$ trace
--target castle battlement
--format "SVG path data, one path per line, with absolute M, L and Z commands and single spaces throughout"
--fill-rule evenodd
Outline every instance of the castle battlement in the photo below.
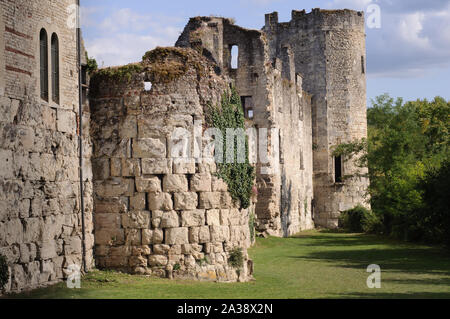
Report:
M 278 12 L 275 12 L 265 15 L 265 24 L 264 31 L 274 30 L 281 28 L 283 29 L 298 28 L 306 29 L 311 28 L 326 28 L 335 30 L 340 29 L 357 29 L 364 32 L 364 12 L 345 9 L 346 10 L 327 10 L 315 8 L 311 12 L 307 13 L 306 10 L 292 10 L 290 22 L 279 22 L 278 17 Z

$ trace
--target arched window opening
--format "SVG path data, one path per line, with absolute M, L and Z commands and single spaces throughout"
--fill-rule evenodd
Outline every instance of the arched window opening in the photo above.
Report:
M 237 45 L 233 45 L 231 48 L 231 68 L 233 69 L 237 69 L 238 67 L 238 63 L 239 49 Z
M 40 94 L 42 99 L 48 102 L 48 40 L 47 33 L 45 29 L 41 29 L 40 34 Z
M 60 91 L 59 82 L 59 43 L 57 35 L 54 33 L 52 34 L 51 45 L 51 54 L 52 76 L 52 101 L 58 104 L 59 104 L 60 96 L 59 89 Z

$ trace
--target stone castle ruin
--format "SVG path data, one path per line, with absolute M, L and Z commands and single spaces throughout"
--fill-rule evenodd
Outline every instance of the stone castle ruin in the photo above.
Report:
M 363 177 L 346 178 L 358 170 L 353 161 L 333 155 L 335 145 L 366 137 L 365 38 L 363 13 L 347 10 L 293 11 L 291 22 L 279 23 L 277 13 L 267 14 L 263 30 L 250 30 L 237 26 L 230 19 L 215 17 L 191 18 L 174 47 L 155 49 L 146 53 L 142 61 L 124 66 L 100 69 L 89 80 L 86 75 L 85 54 L 81 46 L 81 65 L 78 65 L 77 30 L 67 25 L 72 13 L 65 10 L 77 1 L 16 0 L 0 2 L 0 254 L 6 257 L 11 275 L 5 291 L 19 291 L 58 282 L 72 273 L 74 264 L 85 271 L 95 267 L 163 277 L 216 281 L 246 281 L 252 277 L 253 264 L 246 253 L 254 238 L 253 221 L 257 232 L 283 237 L 316 227 L 337 228 L 340 212 L 366 202 L 364 197 L 369 181 Z M 179 162 L 173 155 L 177 132 L 204 132 L 209 105 L 220 105 L 221 97 L 234 86 L 241 98 L 247 128 L 268 136 L 268 141 L 258 153 L 251 144 L 251 156 L 255 156 L 256 191 L 248 208 L 232 197 L 226 182 L 217 176 L 217 165 L 210 156 Z M 231 264 L 230 258 L 240 249 L 243 261 L 238 270 Z M 203 147 L 211 141 L 201 135 L 188 142 Z

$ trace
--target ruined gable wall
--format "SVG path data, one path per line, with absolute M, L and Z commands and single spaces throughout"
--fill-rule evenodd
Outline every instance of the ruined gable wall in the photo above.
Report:
M 158 61 L 149 66 L 144 62 L 144 69 L 133 72 L 129 79 L 93 77 L 92 84 L 95 89 L 91 101 L 93 111 L 92 132 L 94 139 L 94 165 L 96 262 L 99 268 L 111 268 L 139 274 L 149 274 L 171 278 L 183 278 L 214 281 L 234 281 L 238 279 L 236 270 L 228 265 L 229 252 L 236 247 L 242 247 L 245 260 L 238 280 L 247 280 L 251 274 L 251 263 L 248 259 L 247 250 L 250 244 L 249 210 L 240 208 L 227 191 L 227 185 L 215 176 L 216 166 L 212 159 L 205 159 L 200 162 L 179 163 L 177 158 L 173 158 L 174 142 L 182 138 L 182 130 L 187 130 L 193 136 L 200 120 L 205 128 L 205 111 L 208 104 L 218 105 L 223 92 L 228 88 L 228 81 L 214 72 L 214 65 L 192 49 L 165 48 L 155 50 L 153 56 Z M 159 81 L 154 73 L 162 69 L 174 71 L 172 67 L 180 62 L 187 67 L 186 71 L 167 81 Z M 144 80 L 151 81 L 152 87 L 150 91 L 144 91 Z M 191 148 L 194 140 L 187 140 Z
M 282 181 L 279 160 L 279 149 L 273 150 L 271 128 L 279 128 L 274 118 L 276 110 L 274 91 L 275 82 L 273 65 L 268 59 L 268 49 L 265 36 L 262 32 L 254 30 L 247 30 L 234 25 L 227 25 L 224 29 L 224 64 L 222 71 L 230 75 L 238 92 L 241 97 L 251 97 L 253 106 L 253 118 L 247 120 L 246 127 L 265 128 L 267 133 L 267 145 L 258 144 L 255 148 L 258 152 L 258 159 L 256 163 L 256 184 L 258 195 L 255 209 L 257 230 L 261 232 L 268 231 L 271 235 L 282 236 L 283 232 L 281 220 L 281 193 Z M 234 44 L 238 47 L 238 62 L 237 69 L 231 69 L 231 49 Z M 261 159 L 261 150 L 266 153 L 266 160 Z M 265 134 L 261 130 L 257 134 Z
M 65 277 L 65 271 L 72 263 L 81 266 L 82 248 L 78 146 L 77 128 L 78 96 L 78 76 L 76 64 L 76 31 L 67 27 L 68 14 L 65 9 L 76 2 L 72 0 L 58 1 L 34 1 L 17 0 L 0 2 L 0 13 L 4 25 L 0 30 L 0 73 L 0 253 L 7 257 L 11 277 L 5 291 L 18 291 L 57 282 Z M 49 69 L 50 65 L 50 41 L 52 33 L 56 32 L 59 38 L 60 66 L 60 104 L 41 100 L 39 92 L 39 31 L 44 27 L 47 31 L 49 42 Z M 83 137 L 85 152 L 85 193 L 87 260 L 87 267 L 92 266 L 92 207 L 89 153 L 90 148 L 88 136 Z
M 266 231 L 274 236 L 287 236 L 312 226 L 311 205 L 305 206 L 304 201 L 310 202 L 312 194 L 312 181 L 306 170 L 312 171 L 312 167 L 308 165 L 308 157 L 311 153 L 311 127 L 306 124 L 310 118 L 309 101 L 303 99 L 301 86 L 297 86 L 296 81 L 294 56 L 290 54 L 271 56 L 272 49 L 264 32 L 242 28 L 231 23 L 228 19 L 204 17 L 191 19 L 177 43 L 178 46 L 199 47 L 208 52 L 219 64 L 221 72 L 230 76 L 233 80 L 240 97 L 252 97 L 253 118 L 247 120 L 247 127 L 263 128 L 268 130 L 269 140 L 267 145 L 257 145 L 257 149 L 267 147 L 262 151 L 267 153 L 269 161 L 265 162 L 260 155 L 256 164 L 258 199 L 256 205 L 257 229 L 262 232 Z M 235 70 L 231 65 L 231 49 L 234 45 L 238 47 L 238 65 Z M 271 129 L 278 129 L 276 138 L 281 137 L 280 149 L 275 149 L 275 137 L 271 135 Z M 303 155 L 306 166 L 300 162 Z M 223 41 L 218 44 L 210 39 Z

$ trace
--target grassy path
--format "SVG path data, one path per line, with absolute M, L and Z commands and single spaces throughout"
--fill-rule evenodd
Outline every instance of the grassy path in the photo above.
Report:
M 312 231 L 299 234 L 292 238 L 282 239 L 276 238 L 258 239 L 256 244 L 249 252 L 255 263 L 255 281 L 247 283 L 205 283 L 178 281 L 127 275 L 111 272 L 94 271 L 82 280 L 82 288 L 77 290 L 68 289 L 62 284 L 16 296 L 22 298 L 179 298 L 183 299 L 198 298 L 385 298 L 450 298 L 450 254 L 437 248 L 401 243 L 373 236 L 353 234 L 344 234 Z M 382 270 L 382 289 L 367 289 L 366 282 L 368 275 L 366 269 L 369 264 L 379 264 Z

